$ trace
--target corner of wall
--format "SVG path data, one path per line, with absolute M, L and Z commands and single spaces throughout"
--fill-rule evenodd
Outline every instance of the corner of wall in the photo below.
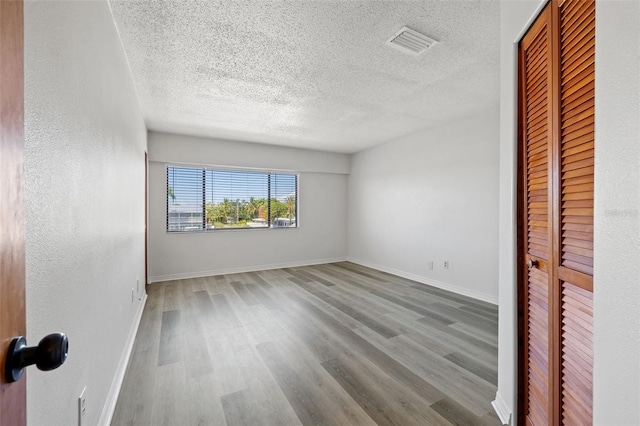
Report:
M 110 425 L 115 409 L 117 401 L 124 379 L 134 346 L 135 340 L 147 299 L 146 292 L 140 302 L 121 357 L 119 362 L 102 411 L 98 425 Z
M 402 271 L 356 258 L 348 256 L 346 260 L 350 262 L 391 274 L 414 281 L 431 286 L 458 294 L 478 300 L 497 305 L 498 301 L 497 297 L 492 297 L 483 293 L 477 292 L 463 287 L 422 276 Z
M 351 173 L 348 178 L 347 231 L 347 256 L 353 262 L 494 304 L 498 302 L 498 267 L 499 125 L 498 108 L 492 106 L 475 115 L 444 123 L 358 153 L 352 159 Z
M 260 271 L 316 265 L 340 262 L 346 261 L 347 257 L 330 258 L 309 260 L 293 262 L 288 262 L 272 264 L 264 264 L 252 266 L 245 266 L 233 268 L 206 270 L 193 272 L 154 276 L 149 276 L 149 284 L 153 283 L 177 280 L 207 277 L 221 275 L 244 273 Z

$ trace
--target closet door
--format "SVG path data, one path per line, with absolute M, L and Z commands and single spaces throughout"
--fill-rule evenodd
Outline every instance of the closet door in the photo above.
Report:
M 552 59 L 551 8 L 549 4 L 523 39 L 520 46 L 520 107 L 521 127 L 520 172 L 522 176 L 520 192 L 521 200 L 520 220 L 524 230 L 521 240 L 523 255 L 520 259 L 528 265 L 520 270 L 526 288 L 521 288 L 524 298 L 521 303 L 524 320 L 521 330 L 523 341 L 520 360 L 525 382 L 521 388 L 524 407 L 524 415 L 529 423 L 537 425 L 547 424 L 552 407 L 552 393 L 550 344 L 552 340 L 551 317 L 551 298 L 550 277 L 552 262 L 552 228 L 549 221 L 552 216 L 551 190 L 552 162 Z
M 518 265 L 519 287 L 519 397 L 520 423 L 536 425 L 592 425 L 593 251 L 594 121 L 595 0 L 551 0 L 520 43 L 519 62 L 519 214 L 518 233 L 519 252 Z
M 560 224 L 558 270 L 561 324 L 560 349 L 561 376 L 560 380 L 561 416 L 563 424 L 587 425 L 592 423 L 592 398 L 593 356 L 592 343 L 593 321 L 593 248 L 594 166 L 594 88 L 595 44 L 595 2 L 591 0 L 564 0 L 559 3 L 560 87 L 560 155 L 559 161 L 560 195 Z

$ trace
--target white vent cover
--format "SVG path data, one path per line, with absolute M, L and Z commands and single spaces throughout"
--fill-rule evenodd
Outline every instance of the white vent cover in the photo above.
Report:
M 422 53 L 438 42 L 425 35 L 407 27 L 403 27 L 387 40 L 386 44 L 403 52 L 416 56 Z

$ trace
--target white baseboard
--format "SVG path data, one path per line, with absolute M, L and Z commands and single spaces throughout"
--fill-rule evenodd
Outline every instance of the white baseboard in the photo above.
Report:
M 440 281 L 430 278 L 409 273 L 355 258 L 347 257 L 347 261 L 354 263 L 384 272 L 385 272 L 428 285 L 482 301 L 496 305 L 499 303 L 497 297 L 490 297 L 483 293 L 478 292 L 462 287 Z
M 498 391 L 497 391 L 495 400 L 491 402 L 492 405 L 502 424 L 506 426 L 511 426 L 512 415 L 506 403 Z
M 98 424 L 106 426 L 110 425 L 112 419 L 119 394 L 130 358 L 139 326 L 147 299 L 146 292 L 140 303 L 126 342 L 125 347 L 118 365 L 106 400 Z
M 288 262 L 276 264 L 271 264 L 242 267 L 212 270 L 189 273 L 176 274 L 156 276 L 149 277 L 149 283 L 168 281 L 183 279 L 197 278 L 220 275 L 251 272 L 266 270 L 305 266 L 330 263 L 347 261 L 347 257 L 337 257 L 339 258 L 318 259 L 293 262 Z

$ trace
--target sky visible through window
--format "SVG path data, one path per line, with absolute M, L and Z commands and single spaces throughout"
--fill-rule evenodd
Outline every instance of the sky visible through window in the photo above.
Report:
M 236 228 L 297 227 L 297 174 L 276 174 L 265 172 L 255 172 L 174 167 L 167 167 L 167 231 L 187 231 Z
M 240 200 L 248 201 L 252 198 L 259 199 L 268 197 L 268 173 L 260 172 L 245 172 L 205 169 L 205 203 L 219 203 L 227 199 L 231 201 Z M 168 167 L 168 186 L 171 190 L 173 195 L 169 200 L 171 204 L 188 205 L 201 205 L 202 201 L 203 181 L 203 169 Z M 295 195 L 296 188 L 295 175 L 271 174 L 271 197 L 283 201 Z

